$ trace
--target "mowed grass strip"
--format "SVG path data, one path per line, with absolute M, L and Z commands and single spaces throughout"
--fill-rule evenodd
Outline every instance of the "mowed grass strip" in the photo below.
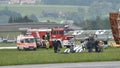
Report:
M 104 50 L 104 52 L 100 53 L 88 53 L 87 50 L 84 51 L 80 53 L 73 53 L 65 54 L 61 53 L 62 51 L 63 53 L 64 49 L 64 47 L 61 51 L 60 53 L 58 53 L 54 53 L 53 49 L 39 49 L 35 51 L 19 51 L 15 49 L 11 50 L 0 50 L 0 66 L 9 65 L 17 65 L 32 64 L 39 64 L 54 63 L 65 63 L 80 62 L 89 62 L 104 61 L 120 61 L 120 48 L 109 48 Z

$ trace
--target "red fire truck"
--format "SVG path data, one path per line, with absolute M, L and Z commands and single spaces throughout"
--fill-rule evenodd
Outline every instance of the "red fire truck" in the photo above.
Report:
M 44 47 L 45 45 L 45 40 L 49 40 L 50 46 L 51 48 L 52 46 L 52 41 L 55 39 L 59 40 L 63 46 L 66 45 L 68 45 L 69 42 L 68 41 L 69 39 L 75 37 L 72 35 L 65 34 L 72 30 L 73 29 L 63 28 L 53 28 L 51 29 L 28 29 L 27 32 L 32 34 L 36 39 L 38 47 L 40 46 Z M 66 41 L 67 41 L 67 42 L 66 43 Z

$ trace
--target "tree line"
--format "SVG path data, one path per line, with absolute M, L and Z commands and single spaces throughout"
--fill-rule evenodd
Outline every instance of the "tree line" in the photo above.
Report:
M 73 20 L 75 25 L 80 26 L 78 27 L 83 27 L 81 28 L 86 30 L 89 29 L 93 30 L 96 29 L 110 29 L 110 26 L 108 17 L 95 16 L 97 17 L 92 16 L 92 18 L 86 19 L 85 19 L 85 14 L 87 14 L 84 9 L 78 8 L 78 11 L 76 12 L 70 12 L 64 13 L 63 17 L 61 14 L 61 16 L 59 15 L 58 14 L 56 11 L 46 12 L 45 9 L 42 13 L 42 16 L 45 17 L 52 17 L 57 18 L 58 17 L 59 18 L 60 17 L 67 20 Z M 0 11 L 0 15 L 7 15 L 9 17 L 8 22 L 9 23 L 24 23 L 29 22 L 27 23 L 39 22 L 36 16 L 33 14 L 29 16 L 23 16 L 19 13 L 11 11 L 6 8 L 4 10 Z M 94 15 L 94 14 L 95 13 L 91 14 Z M 88 16 L 86 16 L 86 17 L 90 17 Z
M 32 14 L 29 16 L 25 16 L 21 17 L 23 16 L 19 13 L 14 11 L 9 10 L 7 7 L 5 8 L 4 9 L 0 11 L 0 16 L 5 16 L 5 20 L 4 18 L 5 21 L 8 17 L 8 23 L 19 23 L 32 22 L 39 22 L 37 18 L 34 14 Z
M 20 17 L 14 17 L 10 16 L 8 23 L 24 23 L 29 22 L 29 23 L 33 22 L 33 20 L 28 18 L 28 16 Z
M 75 23 L 76 24 L 80 26 L 81 27 L 83 27 L 83 29 L 104 29 L 102 28 L 106 29 L 109 29 L 110 27 L 108 18 L 109 12 L 114 11 L 116 10 L 117 12 L 119 5 L 120 7 L 120 4 L 114 4 L 116 5 L 112 4 L 118 1 L 119 0 L 117 0 L 114 2 L 113 0 L 109 0 L 111 2 L 108 2 L 108 0 L 105 1 L 101 0 L 102 1 L 95 0 L 97 1 L 88 0 L 90 1 L 84 0 L 87 2 L 91 1 L 90 2 L 90 4 L 88 7 L 87 5 L 87 9 L 83 7 L 77 7 L 79 8 L 75 11 L 65 11 L 64 9 L 63 13 L 62 11 L 60 15 L 59 11 L 60 12 L 60 10 L 58 11 L 55 10 L 57 9 L 46 9 L 42 10 L 41 14 L 39 15 L 41 19 L 42 18 L 49 18 L 51 17 L 55 19 L 59 18 L 65 20 L 73 20 Z M 9 18 L 8 21 L 10 23 L 17 23 L 32 22 L 39 22 L 37 18 L 34 14 L 32 14 L 28 16 L 22 16 L 20 13 L 8 10 L 8 8 L 6 8 L 0 11 L 0 16 L 3 16 L 4 15 L 8 17 Z M 54 2 L 58 1 L 58 0 L 54 1 L 49 0 L 49 1 Z M 64 0 L 60 0 L 59 1 L 63 1 L 64 3 Z M 96 25 L 95 27 L 93 27 L 91 26 Z M 72 3 L 74 3 L 78 0 L 74 0 L 76 1 Z M 99 27 L 96 27 L 97 25 Z M 67 0 L 65 0 L 67 1 L 69 1 Z M 83 0 L 79 0 L 81 1 Z M 112 1 L 113 3 L 111 3 Z M 69 0 L 70 1 L 72 0 Z

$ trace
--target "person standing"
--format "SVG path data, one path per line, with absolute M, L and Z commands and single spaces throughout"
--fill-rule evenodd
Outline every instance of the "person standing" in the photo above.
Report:
M 57 40 L 58 48 L 58 50 L 59 52 L 62 47 L 62 45 L 60 41 L 60 40 Z
M 95 52 L 98 52 L 98 42 L 100 42 L 96 40 L 95 43 Z
M 89 39 L 87 44 L 88 52 L 92 52 L 93 50 L 92 51 L 93 45 L 93 41 L 90 39 Z
M 93 36 L 94 40 L 94 44 L 95 52 L 98 52 L 98 44 L 99 40 L 98 42 L 98 37 L 95 33 Z
M 46 47 L 46 49 L 49 49 L 49 41 L 47 40 L 45 41 Z
M 54 53 L 57 53 L 58 51 L 58 47 L 59 45 L 56 39 L 53 41 Z
M 98 52 L 103 52 L 104 41 L 103 43 L 103 41 L 99 41 L 98 46 Z
M 74 53 L 74 47 L 75 47 L 73 43 L 71 43 L 70 52 L 73 53 Z

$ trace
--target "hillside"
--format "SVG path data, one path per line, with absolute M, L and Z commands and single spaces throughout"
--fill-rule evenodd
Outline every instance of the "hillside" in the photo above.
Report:
M 103 1 L 111 3 L 114 5 L 119 4 L 120 2 L 120 0 L 42 0 L 42 3 L 44 4 L 48 4 L 52 5 L 50 4 L 54 5 L 52 4 L 57 5 L 75 5 L 84 6 L 82 5 L 86 6 L 90 6 L 93 2 L 97 1 L 100 2 L 105 2 Z
M 0 10 L 1 12 L 4 11 L 8 11 L 9 10 L 11 12 L 15 12 L 21 14 L 23 16 L 27 16 L 25 15 L 29 16 L 33 14 L 34 15 L 38 18 L 39 21 L 42 21 L 50 19 L 51 21 L 55 21 L 56 18 L 56 21 L 60 21 L 64 19 L 62 18 L 48 17 L 40 17 L 42 16 L 42 12 L 44 12 L 44 11 L 53 13 L 56 12 L 58 13 L 63 12 L 65 13 L 70 12 L 76 12 L 78 8 L 82 8 L 86 9 L 89 7 L 85 6 L 77 6 L 63 5 L 64 6 L 60 5 L 11 5 L 4 4 L 0 5 Z M 5 13 L 1 13 L 0 16 L 1 15 L 0 17 L 4 16 L 5 19 L 6 17 L 7 21 L 10 16 L 9 14 L 8 16 L 8 14 L 4 12 Z M 1 19 L 3 20 L 2 17 Z
M 97 15 L 98 16 L 103 19 L 108 17 L 110 11 L 111 12 L 118 11 L 120 4 L 120 0 L 114 0 L 116 1 L 110 0 L 104 0 L 106 1 L 102 0 L 74 0 L 74 3 L 73 0 L 42 0 L 41 4 L 34 5 L 32 4 L 28 4 L 24 5 L 26 4 L 21 5 L 17 4 L 0 4 L 0 23 L 6 23 L 8 22 L 10 17 L 13 17 L 14 19 L 22 17 L 27 16 L 31 19 L 34 19 L 40 21 L 53 21 L 59 23 L 60 23 L 61 20 L 72 20 L 78 23 L 79 23 L 84 20 L 91 19 L 96 19 Z

